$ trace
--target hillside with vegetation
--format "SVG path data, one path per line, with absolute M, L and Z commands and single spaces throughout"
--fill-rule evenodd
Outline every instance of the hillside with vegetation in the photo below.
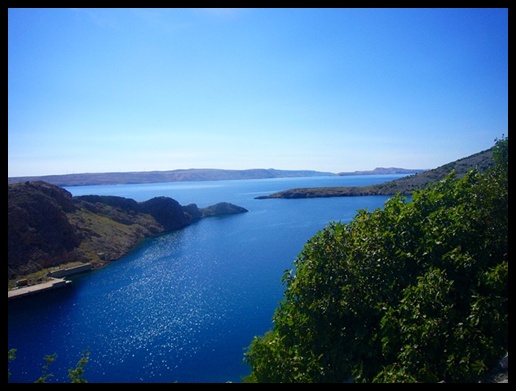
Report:
M 336 197 L 351 196 L 378 195 L 393 195 L 400 193 L 404 195 L 408 195 L 417 190 L 421 189 L 430 184 L 444 179 L 451 171 L 455 171 L 455 175 L 459 178 L 465 175 L 469 169 L 474 168 L 480 172 L 483 172 L 493 166 L 492 152 L 493 148 L 486 150 L 444 165 L 437 168 L 418 173 L 380 184 L 364 186 L 341 187 L 294 188 L 267 195 L 255 197 L 258 199 L 285 198 L 287 199 L 296 198 Z
M 205 208 L 199 208 L 194 204 L 182 206 L 174 199 L 167 197 L 157 197 L 141 202 L 122 197 L 90 195 L 72 197 L 71 193 L 60 187 L 41 181 L 8 184 L 8 280 L 12 280 L 38 272 L 44 269 L 70 263 L 90 262 L 96 268 L 123 256 L 141 240 L 151 236 L 185 227 L 201 218 L 247 212 L 246 209 L 224 202 Z
M 401 193 L 389 199 L 382 208 L 369 212 L 361 209 L 350 223 L 331 223 L 308 241 L 294 262 L 293 269 L 285 272 L 283 279 L 286 288 L 283 299 L 274 313 L 272 330 L 253 339 L 244 355 L 252 370 L 243 382 L 308 383 L 333 382 L 380 383 L 384 382 L 459 383 L 492 382 L 492 370 L 499 367 L 499 360 L 508 353 L 508 139 L 501 138 L 492 149 L 493 166 L 485 170 L 471 169 L 460 177 L 453 171 L 443 179 L 413 192 L 410 203 Z

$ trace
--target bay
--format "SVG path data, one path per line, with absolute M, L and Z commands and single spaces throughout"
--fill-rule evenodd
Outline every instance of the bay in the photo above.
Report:
M 257 196 L 297 187 L 358 186 L 386 182 L 404 175 L 364 175 L 359 176 L 270 179 L 67 187 L 73 195 L 115 195 L 142 201 L 158 196 L 172 197 L 183 205 L 195 203 L 201 208 L 220 202 L 230 202 L 248 209 L 248 213 L 222 217 L 206 218 L 183 229 L 147 239 L 125 256 L 102 269 L 69 278 L 73 281 L 68 288 L 8 303 L 8 348 L 16 348 L 16 359 L 9 363 L 11 383 L 34 382 L 43 372 L 44 356 L 56 353 L 57 357 L 47 370 L 54 376 L 47 378 L 49 383 L 69 382 L 67 369 L 74 368 L 85 350 L 90 354 L 84 376 L 89 383 L 239 383 L 251 370 L 243 361 L 245 351 L 254 336 L 263 334 L 272 327 L 272 316 L 283 295 L 284 289 L 281 279 L 285 270 L 292 269 L 294 261 L 308 239 L 332 221 L 350 222 L 359 209 L 371 210 L 382 207 L 388 196 L 374 196 L 302 199 L 277 199 L 255 200 Z

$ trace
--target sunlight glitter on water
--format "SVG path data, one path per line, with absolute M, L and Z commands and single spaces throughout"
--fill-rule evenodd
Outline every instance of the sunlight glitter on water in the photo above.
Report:
M 359 207 L 380 207 L 387 197 L 355 198 L 324 200 L 256 200 L 248 198 L 250 193 L 262 191 L 268 183 L 277 188 L 282 181 L 240 183 L 234 182 L 228 187 L 212 188 L 213 192 L 196 193 L 191 189 L 180 196 L 185 200 L 202 199 L 207 201 L 232 201 L 249 209 L 248 213 L 227 217 L 204 219 L 184 229 L 147 240 L 121 259 L 102 269 L 74 279 L 72 287 L 49 300 L 34 298 L 35 306 L 9 305 L 9 343 L 19 348 L 13 367 L 15 373 L 11 379 L 15 382 L 34 381 L 41 373 L 42 356 L 57 350 L 62 370 L 54 368 L 54 382 L 67 382 L 67 369 L 75 366 L 82 350 L 89 349 L 91 354 L 87 369 L 88 382 L 97 382 L 238 382 L 248 369 L 242 362 L 244 350 L 255 335 L 261 335 L 272 326 L 272 315 L 283 293 L 281 278 L 308 239 L 331 220 L 350 221 Z M 132 190 L 117 186 L 118 194 L 129 195 Z M 137 193 L 146 199 L 158 194 L 143 191 Z M 92 189 L 81 189 L 90 194 Z

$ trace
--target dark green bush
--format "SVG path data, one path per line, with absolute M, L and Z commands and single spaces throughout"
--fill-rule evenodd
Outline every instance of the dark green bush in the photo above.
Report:
M 388 199 L 383 208 L 369 212 L 361 209 L 349 224 L 333 222 L 308 241 L 294 263 L 294 270 L 286 271 L 283 279 L 286 289 L 284 298 L 275 312 L 273 329 L 263 336 L 255 337 L 246 352 L 245 360 L 251 367 L 251 374 L 243 381 L 250 382 L 473 382 L 480 381 L 508 350 L 508 220 L 507 137 L 496 141 L 493 157 L 496 161 L 495 167 L 483 173 L 472 170 L 458 180 L 453 171 L 443 180 L 413 194 L 410 203 L 401 194 Z

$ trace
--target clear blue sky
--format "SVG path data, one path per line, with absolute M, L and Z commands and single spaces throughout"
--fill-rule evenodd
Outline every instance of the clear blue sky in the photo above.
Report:
M 496 9 L 78 9 L 21 9 L 8 10 L 8 177 L 76 173 L 167 170 L 197 168 L 246 169 L 253 168 L 304 169 L 336 172 L 374 169 L 378 167 L 433 168 L 494 146 L 494 140 L 508 134 L 508 9 Z

